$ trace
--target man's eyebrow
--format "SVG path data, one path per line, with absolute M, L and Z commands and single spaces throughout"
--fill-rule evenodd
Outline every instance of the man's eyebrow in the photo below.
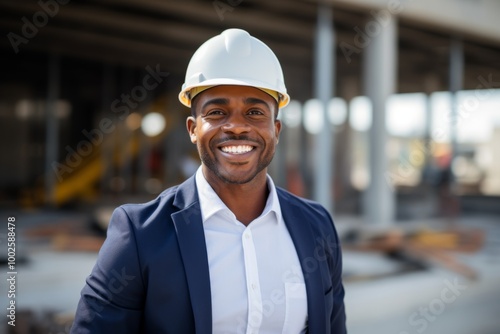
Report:
M 208 100 L 204 103 L 203 104 L 202 108 L 204 108 L 210 105 L 228 105 L 229 103 L 229 99 L 223 98 L 216 98 Z
M 269 109 L 271 109 L 271 106 L 265 101 L 261 99 L 253 97 L 249 97 L 245 99 L 244 98 L 244 103 L 247 104 L 263 104 Z

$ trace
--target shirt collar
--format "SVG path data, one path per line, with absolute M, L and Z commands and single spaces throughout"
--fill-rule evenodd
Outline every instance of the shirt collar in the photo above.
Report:
M 196 184 L 200 205 L 202 217 L 202 221 L 204 222 L 221 210 L 229 213 L 236 219 L 234 215 L 218 196 L 205 178 L 202 171 L 202 167 L 200 166 L 197 171 L 195 177 Z M 266 175 L 269 193 L 264 210 L 257 219 L 266 215 L 273 211 L 276 218 L 276 222 L 279 224 L 282 220 L 282 215 L 278 197 L 275 185 L 272 179 L 269 175 Z

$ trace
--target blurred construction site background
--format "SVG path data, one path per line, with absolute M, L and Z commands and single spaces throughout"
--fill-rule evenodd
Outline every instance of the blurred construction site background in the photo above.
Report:
M 104 239 L 111 210 L 123 203 L 148 201 L 168 187 L 180 183 L 194 173 L 200 161 L 184 127 L 189 111 L 176 100 L 190 56 L 204 41 L 228 28 L 243 28 L 269 45 L 280 59 L 292 102 L 279 112 L 284 128 L 270 172 L 277 184 L 301 196 L 319 201 L 331 211 L 343 242 L 347 316 L 349 333 L 392 334 L 429 333 L 500 334 L 500 107 L 500 2 L 493 0 L 276 0 L 166 0 L 61 0 L 19 1 L 0 0 L 0 153 L 0 211 L 6 227 L 8 217 L 16 218 L 17 246 L 17 326 L 8 326 L 6 316 L 0 325 L 0 333 L 68 333 L 80 291 Z M 0 231 L 2 277 L 8 272 L 7 227 Z M 5 278 L 1 279 L 1 310 L 7 308 Z

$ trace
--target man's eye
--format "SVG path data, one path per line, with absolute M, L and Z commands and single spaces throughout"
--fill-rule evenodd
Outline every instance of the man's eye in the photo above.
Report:
M 208 112 L 207 111 L 206 116 L 216 116 L 225 114 L 222 112 L 224 111 L 219 110 L 212 110 Z
M 251 115 L 262 115 L 264 114 L 261 110 L 255 109 L 253 109 L 249 111 L 248 114 Z

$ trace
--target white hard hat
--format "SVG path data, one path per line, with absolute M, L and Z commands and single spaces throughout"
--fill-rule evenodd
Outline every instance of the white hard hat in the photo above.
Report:
M 276 92 L 279 108 L 285 107 L 290 99 L 285 86 L 283 74 L 279 61 L 273 52 L 268 46 L 245 31 L 240 29 L 228 29 L 207 41 L 199 47 L 190 60 L 182 90 L 179 94 L 179 101 L 187 107 L 191 107 L 191 98 L 190 93 L 193 88 L 200 87 L 208 87 L 222 85 L 235 85 L 256 87 L 261 89 Z

